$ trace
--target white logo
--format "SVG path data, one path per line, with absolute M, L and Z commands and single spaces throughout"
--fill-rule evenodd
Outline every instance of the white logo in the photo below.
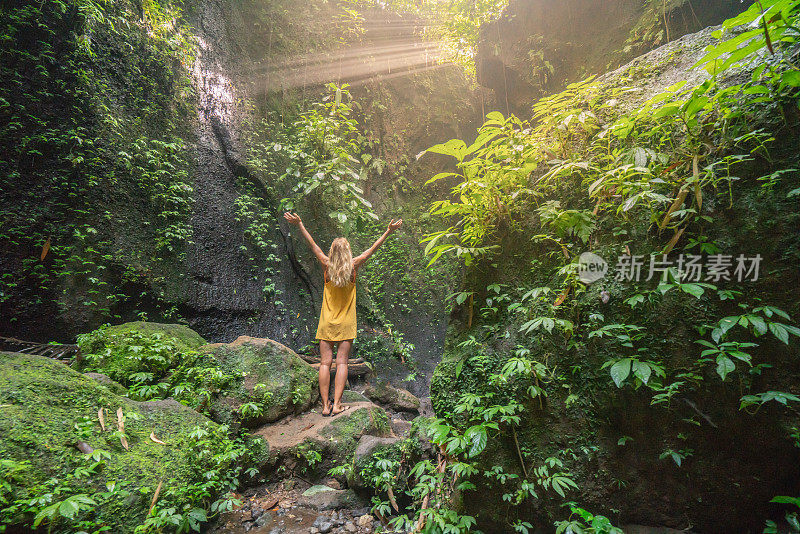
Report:
M 590 284 L 604 277 L 608 270 L 608 265 L 606 261 L 598 255 L 590 252 L 584 252 L 579 256 L 577 276 L 580 281 L 587 284 Z

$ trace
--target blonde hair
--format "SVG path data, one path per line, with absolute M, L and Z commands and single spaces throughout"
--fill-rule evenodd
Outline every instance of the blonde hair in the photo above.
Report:
M 351 283 L 354 267 L 352 254 L 350 244 L 346 238 L 341 237 L 334 240 L 331 245 L 329 253 L 328 274 L 329 280 L 337 287 L 344 287 Z

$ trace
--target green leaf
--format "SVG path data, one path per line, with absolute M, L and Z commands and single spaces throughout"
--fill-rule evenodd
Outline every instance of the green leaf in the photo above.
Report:
M 453 172 L 440 172 L 433 176 L 433 177 L 426 181 L 424 185 L 428 185 L 437 181 L 441 179 L 446 178 L 452 176 L 461 176 L 457 173 Z
M 455 157 L 460 162 L 462 161 L 464 153 L 466 149 L 466 144 L 464 141 L 456 139 L 452 139 L 444 143 L 435 145 L 427 149 L 426 152 L 442 154 Z
M 732 372 L 735 368 L 735 364 L 728 356 L 724 355 L 717 356 L 717 368 L 716 370 L 722 379 L 724 381 L 728 373 Z
M 779 323 L 771 322 L 769 325 L 769 329 L 772 334 L 782 342 L 788 345 L 789 341 L 789 332 L 783 324 Z
M 630 373 L 631 369 L 632 359 L 628 358 L 625 358 L 611 365 L 610 373 L 613 381 L 614 381 L 618 388 L 622 387 L 622 383 L 626 380 Z
M 647 384 L 652 372 L 651 366 L 646 363 L 637 360 L 633 360 L 632 365 L 634 375 L 642 381 L 642 383 Z
M 792 69 L 784 72 L 781 76 L 781 80 L 779 89 L 782 89 L 787 86 L 794 87 L 800 87 L 800 70 L 796 70 Z
M 749 320 L 755 331 L 757 335 L 762 335 L 766 333 L 768 328 L 766 323 L 762 317 L 756 316 L 749 316 Z
M 699 299 L 704 293 L 704 289 L 700 286 L 696 284 L 680 284 L 679 287 L 683 292 L 688 293 L 695 297 Z
M 481 453 L 485 449 L 488 439 L 486 428 L 481 425 L 475 425 L 466 430 L 465 437 L 469 445 L 468 454 L 469 457 L 473 457 Z
M 800 497 L 780 496 L 775 496 L 770 502 L 776 503 L 789 504 L 793 504 L 800 507 Z

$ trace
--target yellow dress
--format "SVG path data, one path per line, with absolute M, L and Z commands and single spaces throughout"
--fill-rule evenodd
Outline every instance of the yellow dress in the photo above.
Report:
M 356 317 L 356 288 L 355 279 L 356 273 L 354 268 L 352 281 L 344 287 L 337 287 L 327 279 L 327 268 L 324 277 L 325 281 L 322 304 L 316 339 L 332 341 L 350 340 L 356 337 L 357 324 Z

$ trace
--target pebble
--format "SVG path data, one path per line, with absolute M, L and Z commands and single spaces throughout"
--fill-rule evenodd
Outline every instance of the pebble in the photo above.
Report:
M 326 534 L 331 531 L 334 526 L 332 522 L 328 520 L 325 516 L 318 516 L 314 522 L 313 526 L 317 528 L 321 534 Z
M 256 519 L 255 523 L 258 527 L 262 527 L 264 526 L 272 520 L 271 514 L 269 513 L 265 513 L 261 515 Z
M 348 532 L 352 533 L 357 531 L 357 527 L 355 525 L 352 521 L 347 521 L 349 522 L 345 523 L 344 529 Z
M 367 514 L 360 516 L 358 520 L 358 525 L 362 527 L 367 527 L 371 526 L 374 520 L 374 519 L 371 515 Z

